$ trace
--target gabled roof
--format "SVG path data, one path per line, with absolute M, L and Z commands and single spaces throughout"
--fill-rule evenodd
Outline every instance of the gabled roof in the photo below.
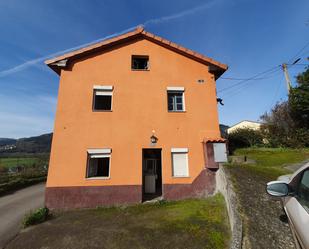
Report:
M 243 120 L 241 121 L 240 121 L 237 123 L 229 127 L 228 129 L 232 128 L 240 124 L 245 122 L 252 123 L 260 125 L 264 123 L 261 122 L 248 120 Z
M 160 37 L 146 31 L 143 27 L 139 26 L 134 30 L 114 37 L 106 40 L 101 41 L 96 43 L 53 58 L 45 61 L 46 64 L 58 74 L 60 75 L 61 68 L 66 67 L 70 62 L 74 60 L 106 48 L 131 40 L 138 38 L 144 38 L 148 40 L 158 44 L 166 48 L 176 52 L 199 62 L 208 66 L 210 71 L 215 74 L 215 77 L 218 78 L 227 70 L 228 66 L 203 55 L 186 48 Z

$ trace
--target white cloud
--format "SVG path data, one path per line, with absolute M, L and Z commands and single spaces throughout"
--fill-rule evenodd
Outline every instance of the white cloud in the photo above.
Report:
M 13 97 L 9 95 L 8 96 L 0 94 L 0 137 L 12 137 L 16 138 L 30 136 L 34 135 L 38 135 L 49 132 L 53 130 L 54 119 L 54 115 L 56 107 L 57 98 L 55 96 L 45 95 L 34 95 L 30 96 L 26 95 L 13 95 Z
M 39 114 L 35 115 L 31 115 L 18 113 L 0 112 L 0 137 L 4 137 L 17 138 L 37 135 L 50 132 L 53 130 L 53 117 L 43 117 Z

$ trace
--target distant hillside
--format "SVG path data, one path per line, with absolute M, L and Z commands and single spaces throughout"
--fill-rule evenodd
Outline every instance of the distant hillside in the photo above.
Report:
M 0 153 L 49 153 L 51 147 L 52 133 L 48 133 L 50 134 L 45 134 L 38 136 L 26 138 L 14 139 L 4 138 L 0 138 Z
M 17 140 L 16 139 L 6 138 L 0 138 L 0 146 L 9 145 L 15 144 Z

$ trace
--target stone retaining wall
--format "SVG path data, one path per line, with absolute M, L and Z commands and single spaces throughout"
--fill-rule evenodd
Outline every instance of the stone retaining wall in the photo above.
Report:
M 242 247 L 242 229 L 243 229 L 241 216 L 240 215 L 238 211 L 237 197 L 233 189 L 233 186 L 230 177 L 228 173 L 224 168 L 223 166 L 220 166 L 220 169 L 217 171 L 216 176 L 216 192 L 219 192 L 223 194 L 227 207 L 232 235 L 230 246 L 230 249 L 241 249 Z

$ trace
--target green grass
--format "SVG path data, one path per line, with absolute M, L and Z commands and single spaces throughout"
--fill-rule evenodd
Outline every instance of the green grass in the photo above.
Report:
M 195 248 L 227 248 L 227 243 L 229 235 L 227 216 L 224 199 L 220 194 L 207 199 L 195 199 L 180 201 L 167 202 L 134 206 L 128 207 L 124 209 L 114 208 L 100 208 L 95 211 L 95 215 L 100 215 L 111 218 L 121 215 L 136 217 L 134 223 L 129 225 L 131 226 L 135 232 L 142 233 L 149 239 L 149 244 L 152 244 L 154 229 L 158 234 L 157 239 L 169 240 L 172 237 L 178 234 L 192 239 L 198 246 Z M 184 240 L 182 243 L 186 243 Z
M 266 175 L 270 177 L 275 178 L 281 175 L 288 174 L 291 172 L 284 167 L 288 165 L 301 162 L 309 158 L 309 149 L 294 149 L 272 148 L 247 148 L 245 149 L 239 149 L 234 152 L 235 155 L 246 155 L 247 157 L 256 161 L 256 164 L 241 165 L 249 170 L 262 175 Z
M 29 157 L 23 157 L 21 158 L 16 157 L 12 158 L 0 158 L 0 166 L 5 167 L 3 168 L 8 168 L 18 166 L 18 165 L 31 166 L 34 164 L 38 163 L 40 159 L 39 158 Z
M 142 248 L 146 249 L 157 248 L 190 248 L 219 249 L 228 248 L 230 236 L 228 217 L 223 196 L 219 194 L 206 199 L 193 199 L 180 201 L 166 202 L 162 202 L 151 204 L 142 204 L 125 207 L 100 208 L 89 210 L 85 210 L 71 211 L 55 214 L 55 218 L 37 226 L 18 235 L 16 239 L 9 244 L 7 248 L 38 248 L 47 247 L 51 249 L 56 248 Z

